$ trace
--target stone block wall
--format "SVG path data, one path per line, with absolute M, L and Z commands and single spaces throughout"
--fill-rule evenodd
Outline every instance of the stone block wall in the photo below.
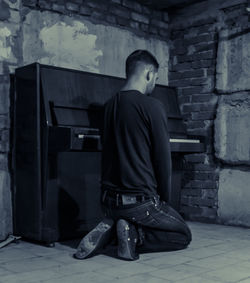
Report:
M 249 214 L 249 209 L 244 203 L 244 208 L 239 208 L 238 204 L 244 197 L 248 198 L 250 188 L 246 187 L 249 177 L 249 147 L 249 70 L 249 16 L 247 10 L 247 1 L 212 1 L 194 4 L 190 7 L 178 11 L 170 16 L 171 45 L 170 54 L 169 84 L 178 88 L 179 98 L 181 109 L 189 134 L 203 136 L 206 142 L 206 149 L 205 153 L 185 155 L 186 162 L 181 201 L 183 214 L 189 219 L 249 226 L 249 222 L 246 218 Z M 239 94 L 227 95 L 242 90 Z M 232 182 L 232 175 L 237 179 Z M 241 176 L 245 177 L 243 181 L 240 180 Z M 244 202 L 249 204 L 250 200 Z M 231 186 L 227 187 L 231 181 Z M 233 201 L 238 197 L 238 201 Z
M 250 132 L 250 83 L 249 85 L 250 65 L 250 41 L 249 2 L 238 6 L 238 10 L 232 9 L 227 9 L 226 12 L 235 17 L 235 21 L 229 21 L 229 28 L 223 29 L 219 35 L 218 55 L 216 72 L 217 72 L 216 86 L 219 94 L 217 113 L 215 121 L 215 154 L 220 163 L 218 202 L 218 220 L 226 224 L 239 225 L 250 227 L 249 217 L 250 213 Z
M 6 238 L 12 231 L 11 176 L 12 171 L 11 154 L 12 146 L 11 141 L 12 137 L 10 113 L 12 106 L 10 102 L 12 98 L 9 91 L 10 83 L 9 75 L 14 72 L 15 68 L 35 62 L 46 64 L 123 77 L 125 76 L 124 63 L 126 57 L 135 49 L 144 48 L 149 50 L 156 55 L 157 59 L 161 62 L 160 77 L 160 83 L 167 85 L 168 81 L 168 62 L 169 58 L 168 35 L 168 14 L 164 12 L 154 11 L 136 1 L 126 0 L 70 0 L 1 0 L 0 5 L 0 240 Z

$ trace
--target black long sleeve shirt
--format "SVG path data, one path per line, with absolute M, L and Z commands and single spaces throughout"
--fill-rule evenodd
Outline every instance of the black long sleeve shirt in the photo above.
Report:
M 109 100 L 105 106 L 103 141 L 102 170 L 102 181 L 103 187 L 126 193 L 140 193 L 152 196 L 158 194 L 164 201 L 169 201 L 171 189 L 171 158 L 166 110 L 161 102 L 154 98 L 145 95 L 136 90 L 131 91 L 122 91 Z

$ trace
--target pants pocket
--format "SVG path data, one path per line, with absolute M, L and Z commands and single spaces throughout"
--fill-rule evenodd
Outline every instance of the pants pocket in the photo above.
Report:
M 159 227 L 159 222 L 155 216 L 154 217 L 153 204 L 151 204 L 151 205 L 142 209 L 139 209 L 136 214 L 133 214 L 131 218 L 131 221 L 140 225 L 150 227 Z

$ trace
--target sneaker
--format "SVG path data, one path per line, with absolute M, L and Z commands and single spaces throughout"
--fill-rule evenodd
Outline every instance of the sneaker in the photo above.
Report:
M 109 218 L 105 218 L 104 220 L 100 222 L 97 226 L 86 235 L 83 238 L 77 248 L 77 250 L 75 254 L 74 253 L 74 258 L 79 259 L 85 259 L 90 257 L 94 255 L 99 250 L 103 248 L 109 241 L 111 237 L 112 232 L 112 228 L 114 224 L 113 220 Z
M 138 239 L 138 237 L 136 229 L 134 225 L 130 223 L 123 219 L 119 219 L 117 223 L 117 228 L 118 248 L 118 257 L 124 260 L 128 260 L 131 261 L 139 259 L 139 255 L 136 251 L 136 246 Z

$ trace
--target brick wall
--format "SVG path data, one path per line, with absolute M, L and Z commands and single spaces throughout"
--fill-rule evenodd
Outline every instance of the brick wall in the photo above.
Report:
M 233 28 L 238 26 L 242 27 L 248 20 L 245 3 L 239 3 L 231 7 L 227 5 L 223 5 L 225 1 L 218 1 L 219 7 L 213 8 L 212 3 L 206 7 L 208 12 L 204 12 L 204 7 L 194 6 L 192 11 L 195 15 L 199 14 L 199 16 L 185 15 L 185 10 L 180 16 L 176 15 L 172 15 L 173 21 L 170 26 L 171 34 L 170 38 L 172 43 L 170 54 L 169 84 L 178 88 L 178 92 L 181 109 L 189 134 L 202 136 L 206 142 L 206 152 L 197 154 L 185 155 L 186 162 L 181 200 L 182 212 L 186 217 L 193 220 L 210 221 L 215 222 L 219 219 L 217 218 L 218 200 L 218 181 L 221 164 L 215 157 L 214 152 L 214 122 L 218 101 L 218 94 L 216 88 L 216 72 L 218 40 L 219 32 L 224 29 Z M 196 9 L 203 9 L 199 13 L 195 13 Z
M 120 28 L 124 28 L 145 36 L 154 36 L 166 39 L 168 35 L 168 23 L 169 21 L 167 12 L 153 11 L 146 6 L 142 5 L 136 1 L 128 0 L 108 0 L 104 1 L 96 0 L 73 0 L 69 1 L 65 0 L 23 0 L 23 5 L 32 9 L 49 10 L 58 13 L 74 16 L 80 15 L 86 17 L 87 19 L 96 23 L 104 23 L 108 25 L 119 26 Z

